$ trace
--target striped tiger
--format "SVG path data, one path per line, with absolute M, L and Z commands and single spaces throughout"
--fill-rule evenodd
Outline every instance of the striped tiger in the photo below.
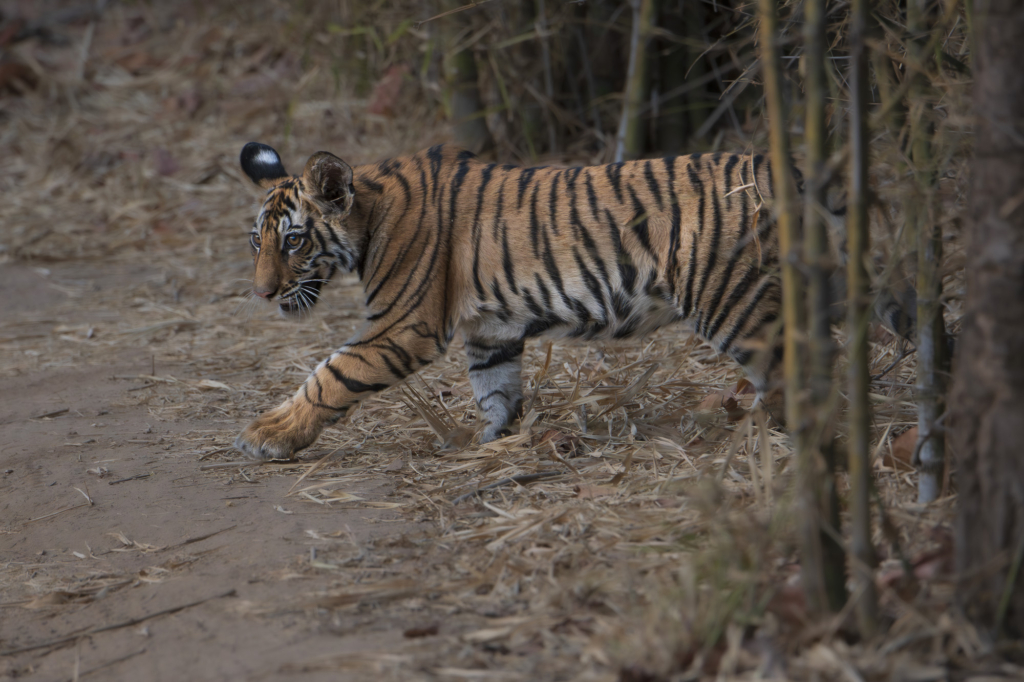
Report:
M 288 176 L 276 150 L 250 142 L 241 153 L 241 169 L 267 193 L 250 236 L 255 264 L 253 293 L 276 302 L 284 315 L 300 314 L 315 305 L 322 287 L 338 270 L 358 272 L 365 293 L 366 323 L 355 336 L 319 364 L 294 395 L 247 426 L 234 443 L 247 456 L 258 459 L 291 458 L 363 399 L 396 383 L 443 355 L 456 334 L 461 332 L 469 362 L 469 376 L 480 415 L 480 443 L 506 436 L 522 405 L 521 366 L 525 340 L 543 335 L 591 340 L 637 337 L 675 321 L 688 321 L 701 338 L 742 366 L 761 397 L 767 392 L 782 356 L 778 337 L 780 306 L 777 230 L 766 205 L 773 193 L 770 163 L 764 156 L 714 153 L 570 168 L 509 166 L 482 162 L 466 151 L 442 145 L 411 155 L 353 168 L 328 151 L 311 155 L 301 176 Z

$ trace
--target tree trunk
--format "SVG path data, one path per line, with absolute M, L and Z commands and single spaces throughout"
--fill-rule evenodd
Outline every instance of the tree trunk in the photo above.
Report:
M 1024 293 L 1024 71 L 1020 67 L 1020 36 L 1024 34 L 1024 4 L 1017 0 L 975 0 L 974 102 L 976 114 L 975 155 L 967 237 L 967 296 L 953 397 L 959 502 L 956 524 L 956 557 L 960 581 L 958 596 L 967 615 L 980 625 L 1018 638 L 1024 636 L 1024 571 L 1020 571 L 1024 542 Z

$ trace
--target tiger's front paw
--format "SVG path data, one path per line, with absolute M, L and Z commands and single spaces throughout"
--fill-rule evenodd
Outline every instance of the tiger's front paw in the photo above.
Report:
M 259 460 L 282 459 L 293 459 L 297 452 L 313 444 L 318 437 L 323 427 L 310 405 L 296 405 L 290 400 L 279 407 L 260 416 L 248 425 L 236 439 L 234 445 L 248 458 Z

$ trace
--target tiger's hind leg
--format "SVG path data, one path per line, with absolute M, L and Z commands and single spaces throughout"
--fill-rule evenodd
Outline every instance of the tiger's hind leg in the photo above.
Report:
M 480 443 L 489 442 L 510 434 L 508 427 L 518 414 L 523 400 L 521 373 L 524 344 L 522 340 L 491 342 L 467 338 L 465 344 L 469 365 L 469 375 L 483 427 L 480 436 Z

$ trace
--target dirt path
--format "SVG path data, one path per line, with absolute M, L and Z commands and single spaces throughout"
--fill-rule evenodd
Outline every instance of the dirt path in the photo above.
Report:
M 2 560 L 0 647 L 4 653 L 231 592 L 232 597 L 216 598 L 183 611 L 67 643 L 3 657 L 0 678 L 71 679 L 103 666 L 94 679 L 287 679 L 287 666 L 326 652 L 341 654 L 388 647 L 412 624 L 378 619 L 368 627 L 358 627 L 366 617 L 336 618 L 324 627 L 309 599 L 337 578 L 306 571 L 318 551 L 334 545 L 360 546 L 384 535 L 392 537 L 421 530 L 389 509 L 320 510 L 284 496 L 296 479 L 238 466 L 202 470 L 201 453 L 236 431 L 241 422 L 205 419 L 159 420 L 131 399 L 152 382 L 132 377 L 151 375 L 153 356 L 144 350 L 116 349 L 79 366 L 27 372 L 0 380 L 0 556 Z M 3 311 L 6 321 L 26 312 L 41 320 L 57 315 L 69 325 L 61 293 L 28 267 L 2 265 L 6 299 L 17 303 Z M 345 491 L 368 501 L 384 499 L 394 487 L 393 479 L 372 476 Z M 78 265 L 57 272 L 102 284 L 104 273 Z M 191 380 L 189 366 L 161 362 L 156 374 Z M 13 326 L 25 337 L 46 324 Z M 98 312 L 79 306 L 79 318 Z M 340 679 L 335 671 L 322 679 Z

